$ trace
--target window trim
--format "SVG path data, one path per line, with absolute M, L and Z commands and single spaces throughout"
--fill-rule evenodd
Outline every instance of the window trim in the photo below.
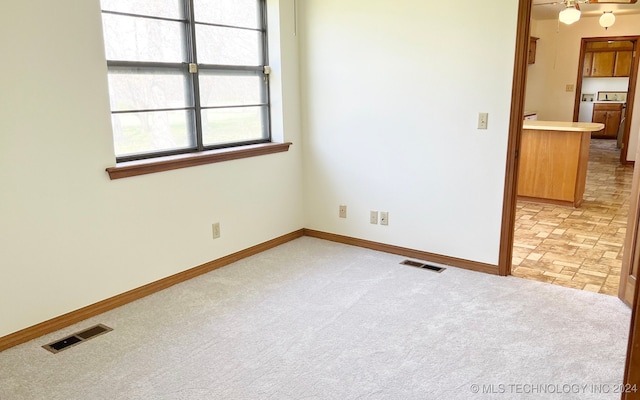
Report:
M 271 142 L 251 145 L 244 145 L 236 147 L 216 149 L 184 154 L 180 154 L 163 157 L 159 157 L 119 163 L 114 167 L 105 168 L 111 180 L 112 180 L 166 171 L 220 162 L 235 160 L 276 153 L 287 152 L 292 144 L 291 142 L 278 143 Z

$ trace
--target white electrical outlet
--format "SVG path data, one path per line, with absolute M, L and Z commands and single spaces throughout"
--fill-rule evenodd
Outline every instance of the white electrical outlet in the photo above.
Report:
M 389 223 L 388 217 L 389 218 L 388 212 L 380 212 L 380 224 L 383 225 L 388 225 Z
M 213 239 L 221 238 L 220 237 L 220 224 L 216 222 L 212 224 L 212 229 Z
M 370 223 L 373 224 L 378 224 L 378 211 L 370 211 Z
M 347 206 L 345 205 L 340 205 L 339 208 L 339 218 L 347 218 Z
M 478 129 L 487 129 L 488 127 L 488 113 L 479 113 L 478 118 Z

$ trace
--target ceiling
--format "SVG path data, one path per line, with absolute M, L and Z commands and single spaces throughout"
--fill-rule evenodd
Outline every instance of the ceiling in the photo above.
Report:
M 615 15 L 630 14 L 640 14 L 640 0 L 636 4 L 581 4 L 580 6 L 583 17 L 592 16 L 599 16 L 605 11 L 613 11 Z M 557 19 L 559 13 L 565 6 L 558 0 L 556 5 L 548 4 L 554 2 L 554 0 L 533 0 L 532 15 L 532 19 Z M 537 5 L 542 3 L 545 5 Z

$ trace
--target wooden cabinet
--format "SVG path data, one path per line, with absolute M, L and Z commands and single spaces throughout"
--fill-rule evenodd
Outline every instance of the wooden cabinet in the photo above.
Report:
M 533 125 L 530 129 L 525 126 L 522 132 L 520 150 L 517 193 L 519 200 L 541 202 L 577 207 L 581 205 L 585 188 L 590 139 L 590 131 L 542 130 Z
M 614 75 L 612 76 L 619 77 L 626 77 L 630 76 L 631 67 L 633 55 L 633 51 L 620 51 L 616 53 L 616 58 L 614 70 Z
M 591 71 L 593 63 L 593 52 L 586 52 L 585 55 L 583 65 L 583 77 L 590 77 L 591 75 Z
M 610 104 L 604 103 L 595 103 L 593 109 L 592 122 L 597 123 L 601 123 L 605 125 L 605 128 L 601 131 L 593 134 L 593 138 L 617 138 L 618 131 L 621 121 L 623 103 L 614 103 Z
M 537 47 L 537 41 L 540 39 L 536 37 L 530 37 L 529 41 L 528 58 L 528 64 L 533 64 L 535 63 Z
M 628 77 L 630 74 L 633 56 L 634 42 L 626 41 L 614 41 L 610 43 L 606 42 L 589 42 L 587 46 L 583 61 L 583 77 Z
M 612 77 L 613 75 L 616 56 L 616 52 L 594 52 L 593 54 L 591 76 L 594 77 Z

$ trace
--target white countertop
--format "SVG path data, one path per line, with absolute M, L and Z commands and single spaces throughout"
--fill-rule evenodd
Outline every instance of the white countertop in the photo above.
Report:
M 599 123 L 581 122 L 550 121 L 539 121 L 525 120 L 523 123 L 523 129 L 534 130 L 559 131 L 586 132 L 596 132 L 604 129 L 604 124 Z
M 607 104 L 611 104 L 609 103 L 616 104 L 625 104 L 626 102 L 626 101 L 608 100 L 597 100 L 590 103 Z

